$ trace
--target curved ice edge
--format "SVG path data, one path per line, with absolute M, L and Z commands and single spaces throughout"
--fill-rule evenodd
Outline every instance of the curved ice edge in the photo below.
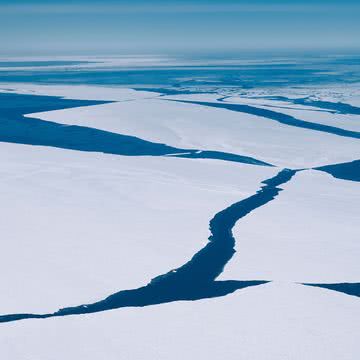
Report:
M 216 214 L 210 221 L 209 228 L 211 234 L 207 245 L 194 255 L 191 260 L 179 268 L 170 271 L 153 279 L 145 286 L 135 289 L 121 291 L 111 295 L 104 299 L 94 303 L 60 309 L 56 312 L 48 314 L 9 314 L 0 316 L 0 322 L 7 322 L 25 319 L 41 319 L 54 317 L 92 313 L 125 307 L 141 307 L 177 301 L 190 301 L 223 296 L 243 288 L 265 284 L 270 281 L 265 280 L 235 281 L 236 280 L 220 281 L 215 280 L 222 272 L 225 266 L 235 253 L 235 240 L 231 231 L 237 221 L 249 213 L 275 199 L 282 189 L 277 186 L 287 182 L 296 174 L 297 170 L 283 169 L 274 177 L 263 181 L 259 190 L 253 195 L 232 205 Z
M 173 157 L 185 158 L 194 159 L 199 159 L 220 160 L 225 161 L 242 163 L 252 165 L 262 166 L 275 167 L 275 165 L 250 157 L 236 154 L 217 151 L 207 150 L 193 150 L 188 152 L 178 153 L 173 153 L 167 154 L 164 156 Z
M 326 172 L 336 178 L 340 179 L 353 181 L 358 182 L 360 182 L 360 160 L 358 159 L 350 162 L 334 164 L 312 168 L 315 170 Z
M 360 283 L 299 283 L 306 286 L 308 286 L 317 287 L 326 289 L 328 290 L 340 292 L 349 295 L 353 296 L 360 297 Z

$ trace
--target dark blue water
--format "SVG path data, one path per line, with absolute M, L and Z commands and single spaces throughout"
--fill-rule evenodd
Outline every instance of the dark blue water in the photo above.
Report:
M 360 297 L 360 283 L 344 283 L 324 284 L 317 284 L 305 283 L 302 285 L 318 287 L 327 289 L 339 292 L 358 297 Z
M 146 286 L 135 289 L 121 291 L 95 303 L 73 307 L 64 308 L 54 313 L 48 314 L 13 314 L 0 316 L 0 322 L 6 322 L 32 318 L 45 318 L 98 312 L 125 307 L 140 307 L 183 300 L 195 300 L 223 296 L 246 287 L 260 285 L 268 281 L 216 281 L 217 277 L 221 274 L 225 266 L 235 253 L 235 241 L 232 230 L 237 221 L 256 209 L 274 200 L 281 190 L 278 186 L 287 182 L 295 175 L 296 171 L 284 169 L 273 178 L 263 181 L 263 186 L 253 195 L 232 205 L 216 214 L 211 220 L 209 227 L 211 233 L 206 246 L 194 255 L 192 259 L 181 267 L 152 279 Z
M 201 151 L 197 149 L 184 149 L 172 147 L 164 144 L 147 141 L 136 137 L 119 134 L 88 127 L 72 125 L 66 125 L 34 118 L 25 118 L 23 114 L 83 106 L 103 104 L 108 102 L 100 101 L 68 100 L 56 97 L 12 94 L 0 94 L 0 142 L 47 146 L 81 151 L 96 152 L 128 156 L 162 156 L 169 155 L 186 158 L 201 158 L 222 160 L 264 166 L 271 166 L 271 164 L 249 157 L 240 155 L 215 151 Z
M 318 170 L 326 172 L 332 175 L 333 177 L 341 179 L 355 181 L 359 182 L 360 180 L 360 160 L 355 160 L 351 162 L 336 164 L 319 167 L 315 168 L 315 170 Z
M 80 100 L 66 99 L 59 97 L 35 95 L 26 95 L 11 93 L 0 93 L 0 113 L 1 119 L 6 119 L 15 118 L 27 114 L 38 112 L 43 112 L 78 107 L 96 105 L 111 103 L 110 101 Z
M 207 102 L 184 100 L 180 100 L 164 99 L 167 101 L 173 101 L 178 102 L 198 105 L 211 107 L 224 109 L 232 111 L 244 113 L 258 116 L 287 125 L 327 133 L 344 137 L 348 137 L 358 139 L 360 139 L 360 132 L 353 131 L 347 130 L 340 128 L 307 121 L 301 120 L 289 115 L 278 112 L 271 110 L 259 108 L 253 106 L 240 104 L 234 104 L 222 102 L 215 103 L 211 102 Z
M 299 105 L 314 107 L 327 110 L 331 113 L 347 114 L 360 115 L 360 108 L 346 103 L 340 102 L 334 102 L 319 100 L 315 100 L 309 97 L 303 98 L 296 98 L 294 99 L 282 96 L 269 96 L 267 97 L 260 97 L 272 100 L 277 100 Z

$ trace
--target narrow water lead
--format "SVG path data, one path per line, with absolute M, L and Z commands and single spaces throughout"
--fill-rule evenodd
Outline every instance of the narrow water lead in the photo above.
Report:
M 46 318 L 100 312 L 125 307 L 140 307 L 183 300 L 196 300 L 224 296 L 235 291 L 246 287 L 260 285 L 269 281 L 218 281 L 214 280 L 222 273 L 225 266 L 235 253 L 235 241 L 232 230 L 237 221 L 256 209 L 274 200 L 282 189 L 277 187 L 287 182 L 295 175 L 296 170 L 284 169 L 274 177 L 263 181 L 263 186 L 253 195 L 232 205 L 216 214 L 210 221 L 209 227 L 211 235 L 206 246 L 193 256 L 191 260 L 182 266 L 167 273 L 154 278 L 145 286 L 135 289 L 120 291 L 96 303 L 64 308 L 52 314 L 13 314 L 0 316 L 0 323 L 32 318 Z
M 341 283 L 325 284 L 307 283 L 303 283 L 303 285 L 317 287 L 326 289 L 343 293 L 349 295 L 353 296 L 360 297 L 360 283 Z
M 25 114 L 83 106 L 103 104 L 108 102 L 95 101 L 69 100 L 56 97 L 12 94 L 0 94 L 0 142 L 45 146 L 88 152 L 99 152 L 110 154 L 128 156 L 165 156 L 172 155 L 177 157 L 201 159 L 200 158 L 228 161 L 263 166 L 273 166 L 268 163 L 251 157 L 217 151 L 201 151 L 197 149 L 182 149 L 160 143 L 156 143 L 133 136 L 129 136 L 88 127 L 62 124 L 23 116 Z
M 168 101 L 172 101 L 217 108 L 259 116 L 285 125 L 317 131 L 331 134 L 339 136 L 360 139 L 360 132 L 352 131 L 336 127 L 298 119 L 290 115 L 289 115 L 271 110 L 248 105 L 220 102 L 216 103 L 212 102 L 207 102 L 186 100 L 162 99 Z
M 300 98 L 290 98 L 283 96 L 269 96 L 267 97 L 257 97 L 259 98 L 282 101 L 298 105 L 313 107 L 326 110 L 331 113 L 347 114 L 360 115 L 360 108 L 356 106 L 349 104 L 341 102 L 334 102 L 322 100 L 317 100 L 310 97 Z

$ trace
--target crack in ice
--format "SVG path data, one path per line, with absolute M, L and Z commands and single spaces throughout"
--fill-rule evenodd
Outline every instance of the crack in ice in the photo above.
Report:
M 216 281 L 217 277 L 221 274 L 225 266 L 235 253 L 235 240 L 231 231 L 237 221 L 256 209 L 274 200 L 282 189 L 277 187 L 287 182 L 296 174 L 297 170 L 284 169 L 272 178 L 263 181 L 263 186 L 253 195 L 232 205 L 216 214 L 211 220 L 209 226 L 211 234 L 205 247 L 195 254 L 190 261 L 178 268 L 170 271 L 153 279 L 145 286 L 135 289 L 120 291 L 104 299 L 94 303 L 60 309 L 56 312 L 47 314 L 10 314 L 0 316 L 0 323 L 33 318 L 46 318 L 100 312 L 125 307 L 140 307 L 177 301 L 186 300 L 190 301 L 222 296 L 232 293 L 236 290 L 269 282 L 264 280 L 237 281 L 233 280 L 225 281 Z

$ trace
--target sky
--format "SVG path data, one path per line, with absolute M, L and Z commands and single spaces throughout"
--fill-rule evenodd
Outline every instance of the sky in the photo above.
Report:
M 287 51 L 360 50 L 360 1 L 346 0 L 273 0 L 262 1 L 222 0 L 184 0 L 180 1 L 148 0 L 117 1 L 109 0 L 98 1 L 72 0 L 53 1 L 39 0 L 0 0 L 0 56 L 17 55 L 90 55 L 200 53 L 205 52 L 218 53 L 252 51 Z

